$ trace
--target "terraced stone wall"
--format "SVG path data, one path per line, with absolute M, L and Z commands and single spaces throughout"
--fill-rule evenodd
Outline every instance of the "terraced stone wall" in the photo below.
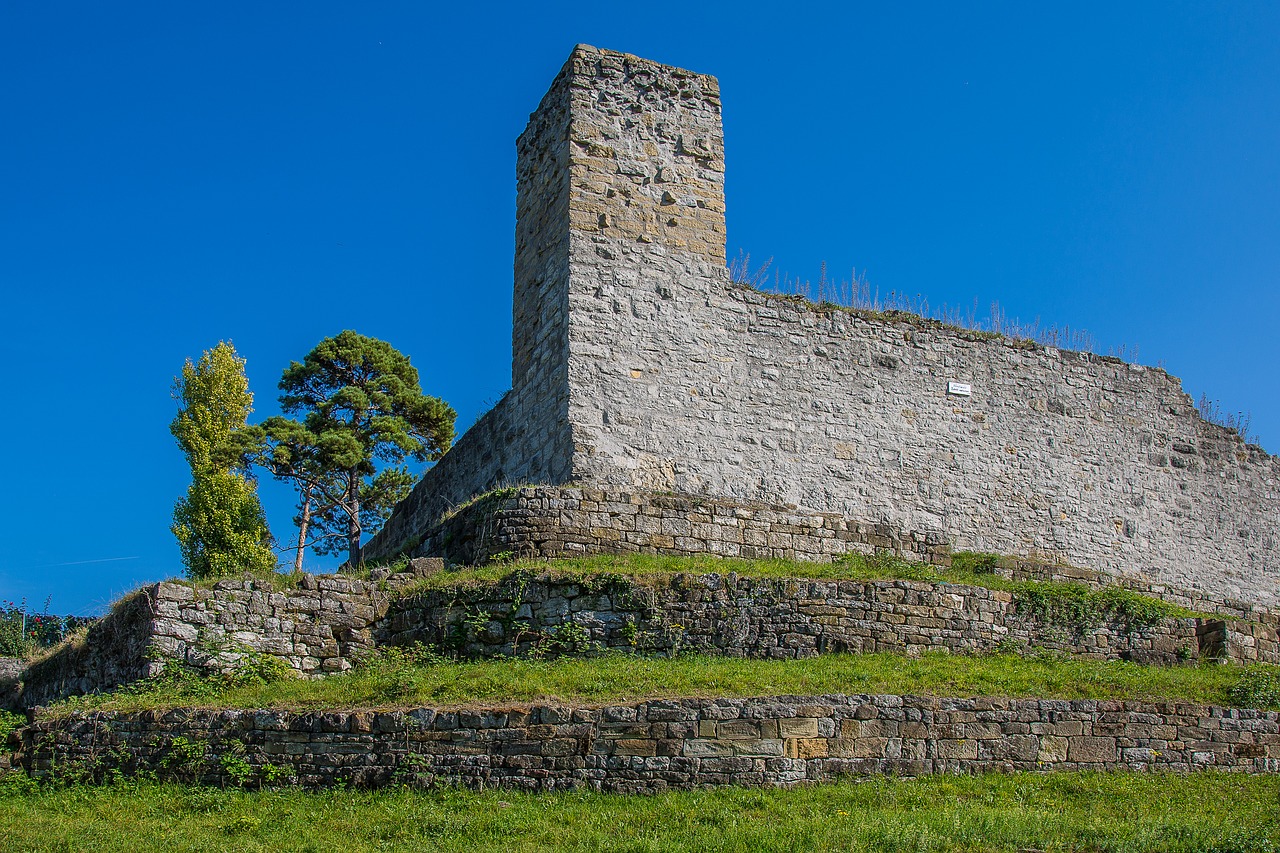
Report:
M 280 589 L 262 580 L 223 580 L 205 588 L 167 581 L 144 588 L 122 602 L 113 612 L 94 624 L 84 641 L 65 644 L 21 673 L 22 683 L 9 703 L 29 707 L 49 704 L 66 697 L 106 691 L 159 673 L 170 659 L 209 673 L 228 672 L 244 664 L 246 656 L 266 655 L 279 659 L 301 676 L 316 676 L 349 670 L 357 659 L 374 649 L 373 628 L 386 614 L 395 591 L 443 568 L 441 560 L 414 559 L 403 573 L 376 568 L 368 580 L 340 575 L 303 577 L 296 588 Z
M 441 555 L 453 563 L 482 564 L 498 554 L 548 559 L 592 553 L 650 553 L 689 556 L 706 555 L 827 562 L 843 554 L 888 551 L 907 560 L 949 566 L 953 553 L 943 537 L 908 533 L 887 523 L 867 524 L 841 515 L 757 502 L 610 487 L 539 487 L 501 490 L 468 505 L 425 531 L 411 553 Z M 1003 558 L 993 571 L 1010 579 L 1081 583 L 1098 588 L 1112 583 L 1201 612 L 1255 623 L 1258 642 L 1273 643 L 1280 637 L 1280 616 L 1256 603 L 1218 595 L 1199 585 L 1187 589 L 1138 577 L 1117 577 L 1098 571 L 1045 560 Z
M 222 786 L 271 778 L 311 787 L 449 783 L 542 790 L 581 788 L 642 793 L 710 785 L 785 786 L 824 781 L 852 774 L 916 775 L 984 771 L 1117 770 L 1188 772 L 1211 768 L 1257 773 L 1280 773 L 1280 714 L 1179 703 L 939 698 L 889 695 L 825 695 L 745 699 L 680 699 L 601 707 L 566 705 L 439 710 L 302 713 L 233 710 L 82 714 L 38 721 L 22 731 L 21 764 L 36 775 L 78 765 L 103 774 L 114 768 Z M 238 780 L 218 758 L 227 753 L 242 759 L 251 771 Z
M 519 576 L 498 584 L 427 591 L 396 602 L 379 632 L 383 642 L 399 645 L 419 642 L 474 658 L 611 649 L 666 654 L 684 650 L 739 657 L 781 659 L 809 657 L 825 653 L 1024 652 L 1044 651 L 1088 659 L 1122 659 L 1151 664 L 1173 664 L 1203 659 L 1280 663 L 1280 647 L 1274 632 L 1246 622 L 1175 617 L 1139 627 L 1114 617 L 1087 625 L 1058 624 L 1021 611 L 1012 593 L 975 586 L 896 580 L 870 582 L 766 579 L 713 575 L 681 575 L 639 585 L 623 578 L 578 580 Z

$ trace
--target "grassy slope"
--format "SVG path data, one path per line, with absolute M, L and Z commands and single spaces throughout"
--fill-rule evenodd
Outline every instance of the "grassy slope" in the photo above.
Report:
M 915 659 L 893 654 L 833 655 L 790 661 L 745 660 L 691 655 L 670 659 L 611 654 L 592 659 L 524 660 L 418 663 L 394 653 L 352 673 L 319 680 L 290 680 L 234 686 L 217 686 L 204 682 L 184 683 L 81 699 L 52 708 L 51 713 L 78 708 L 129 710 L 174 707 L 207 707 L 335 709 L 513 703 L 554 700 L 590 703 L 623 702 L 662 697 L 731 697 L 834 693 L 908 693 L 953 696 L 995 695 L 1009 697 L 1163 699 L 1232 705 L 1230 692 L 1244 674 L 1260 671 L 1231 666 L 1150 667 L 1127 663 L 1022 658 L 1014 655 L 967 656 L 931 654 Z
M 875 779 L 784 791 L 731 789 L 670 793 L 649 797 L 569 793 L 536 795 L 508 792 L 386 790 L 373 793 L 342 790 L 316 793 L 293 790 L 251 793 L 148 784 L 24 792 L 19 785 L 0 786 L 0 848 L 11 851 L 128 850 L 134 853 L 196 851 L 468 851 L 777 851 L 846 850 L 889 851 L 1223 851 L 1274 851 L 1280 848 L 1276 779 L 1214 773 L 1185 776 L 1128 774 L 1066 773 L 1043 775 Z

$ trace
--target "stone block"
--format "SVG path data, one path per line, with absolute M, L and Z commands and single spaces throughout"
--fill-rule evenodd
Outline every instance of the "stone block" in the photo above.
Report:
M 1117 746 L 1115 738 L 1105 737 L 1079 736 L 1068 739 L 1068 760 L 1081 763 L 1110 763 L 1117 761 Z
M 788 719 L 784 718 L 777 721 L 778 735 L 783 738 L 817 738 L 819 735 L 817 719 L 809 718 L 794 718 Z
M 1049 735 L 1039 737 L 1040 746 L 1035 761 L 1042 763 L 1055 763 L 1067 761 L 1069 741 L 1064 737 Z

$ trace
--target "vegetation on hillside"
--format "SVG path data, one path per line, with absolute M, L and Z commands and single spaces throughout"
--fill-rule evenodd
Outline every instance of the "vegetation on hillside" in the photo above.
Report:
M 589 658 L 505 659 L 462 662 L 449 660 L 420 648 L 384 648 L 352 672 L 311 680 L 288 677 L 284 671 L 258 669 L 211 679 L 196 678 L 175 668 L 158 680 L 134 684 L 114 693 L 72 698 L 47 709 L 45 713 L 62 714 L 78 710 L 136 711 L 179 707 L 329 710 L 368 708 L 444 707 L 549 701 L 615 703 L 678 697 L 743 697 L 781 695 L 908 693 L 958 697 L 991 696 L 1026 698 L 1171 700 L 1230 706 L 1280 707 L 1280 697 L 1269 691 L 1280 681 L 1280 670 L 1272 666 L 1207 665 L 1172 667 L 1144 666 L 1128 662 L 1071 660 L 1046 654 L 1030 657 L 1006 654 L 975 656 L 929 653 L 916 657 L 887 653 L 826 655 L 795 660 L 762 660 L 686 654 L 667 659 L 612 652 Z
M 0 784 L 0 846 L 9 851 L 121 850 L 136 853 L 231 850 L 360 853 L 367 851 L 621 851 L 639 853 L 853 850 L 883 853 L 947 853 L 1101 851 L 1109 853 L 1275 853 L 1280 847 L 1276 778 L 1229 773 L 1161 774 L 1067 772 L 1063 773 L 863 779 L 788 790 L 726 788 L 636 796 L 574 792 L 539 794 L 515 791 L 455 789 L 308 792 L 294 789 L 249 792 L 141 782 L 122 782 L 112 786 L 43 788 L 17 775 Z

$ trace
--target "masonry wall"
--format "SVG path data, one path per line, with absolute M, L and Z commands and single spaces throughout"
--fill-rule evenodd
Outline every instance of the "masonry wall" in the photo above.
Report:
M 582 45 L 576 49 L 519 142 L 513 393 L 521 405 L 502 408 L 479 440 L 461 445 L 440 464 L 455 474 L 430 474 L 371 548 L 376 556 L 416 542 L 447 507 L 502 481 L 608 485 L 792 505 L 887 527 L 953 547 L 1059 560 L 1108 573 L 1275 605 L 1280 574 L 1280 462 L 1199 416 L 1177 379 L 1159 370 L 977 334 L 900 316 L 862 315 L 770 296 L 729 284 L 724 266 L 724 153 L 718 84 L 713 78 Z M 971 386 L 967 396 L 947 392 L 952 381 Z
M 204 588 L 166 581 L 146 587 L 118 603 L 111 613 L 92 625 L 84 641 L 64 643 L 21 673 L 21 689 L 7 698 L 10 704 L 31 707 L 46 705 L 70 696 L 107 691 L 159 673 L 169 659 L 208 674 L 233 671 L 253 655 L 271 656 L 302 676 L 316 676 L 345 671 L 375 648 L 375 630 L 384 618 L 396 591 L 442 568 L 441 560 L 413 560 L 406 571 L 395 573 L 377 568 L 368 580 L 343 576 L 304 576 L 296 588 L 281 590 L 262 580 L 228 579 Z
M 672 654 L 685 651 L 746 658 L 797 659 L 828 653 L 894 652 L 912 655 L 935 651 L 969 654 L 999 651 L 1043 651 L 1094 660 L 1127 660 L 1147 664 L 1174 664 L 1204 659 L 1280 663 L 1275 627 L 1219 619 L 1169 618 L 1150 625 L 1133 625 L 1119 618 L 1101 619 L 1095 624 L 1058 624 L 1027 612 L 1012 593 L 973 586 L 907 581 L 780 580 L 709 574 L 681 575 L 638 583 L 620 577 L 596 579 L 514 576 L 501 583 L 425 591 L 396 602 L 378 632 L 383 641 L 397 646 L 418 642 L 471 657 L 582 654 L 608 649 L 649 654 Z
M 47 704 L 70 695 L 78 695 L 138 680 L 150 674 L 154 663 L 148 653 L 154 599 L 145 589 L 118 600 L 108 615 L 90 625 L 84 637 L 67 641 L 28 664 L 22 673 L 19 689 L 9 691 L 9 703 L 28 707 Z
M 22 731 L 21 765 L 38 775 L 77 765 L 104 775 L 113 768 L 223 786 L 237 784 L 217 758 L 228 751 L 243 757 L 260 781 L 269 764 L 276 780 L 311 786 L 455 783 L 539 790 L 586 789 L 646 793 L 711 785 L 788 786 L 864 774 L 918 775 L 961 772 L 1125 769 L 1186 772 L 1212 768 L 1257 773 L 1280 772 L 1280 714 L 1178 703 L 937 698 L 887 695 L 825 695 L 745 699 L 681 699 L 602 707 L 554 705 L 470 709 L 304 713 L 229 710 L 75 714 L 65 718 L 40 720 Z
M 622 487 L 527 487 L 492 493 L 426 530 L 414 554 L 438 554 L 457 563 L 482 563 L 499 554 L 548 559 L 592 553 L 637 552 L 690 556 L 712 554 L 720 556 L 826 562 L 843 554 L 888 551 L 909 560 L 949 566 L 953 552 L 940 534 L 909 533 L 886 523 L 872 524 L 840 515 L 758 502 L 644 491 Z M 1116 583 L 1134 591 L 1202 612 L 1258 623 L 1260 635 L 1273 641 L 1280 626 L 1280 615 L 1257 602 L 1223 596 L 1203 587 L 1185 588 L 1140 577 L 1120 577 L 1063 562 L 1030 558 L 1002 558 L 992 571 L 1014 580 L 1080 583 L 1096 589 Z
M 573 406 L 583 480 L 796 505 L 942 538 L 955 548 L 1046 557 L 1105 571 L 1274 604 L 1277 600 L 1280 463 L 1226 430 L 1204 422 L 1175 379 L 1162 371 L 1074 353 L 973 336 L 925 324 L 864 319 L 712 283 L 711 295 L 616 324 L 610 335 L 592 314 L 591 333 L 600 346 L 588 391 L 599 410 Z M 972 385 L 969 398 L 946 393 L 951 380 Z
M 682 649 L 734 656 L 782 659 L 842 652 L 987 652 L 995 650 L 1052 651 L 1076 657 L 1171 664 L 1204 659 L 1280 663 L 1280 620 L 1268 613 L 1244 612 L 1245 618 L 1176 618 L 1141 627 L 1114 620 L 1086 626 L 1051 625 L 1023 612 L 1009 593 L 948 583 L 752 579 L 731 574 L 681 575 L 641 584 L 619 577 L 566 579 L 515 574 L 503 582 L 437 587 L 413 594 L 412 585 L 444 569 L 440 559 L 414 559 L 402 573 L 376 568 L 368 579 L 340 576 L 305 576 L 296 587 L 281 590 L 259 580 L 224 580 L 204 589 L 167 581 L 139 591 L 94 625 L 85 641 L 64 644 L 20 674 L 22 684 L 0 680 L 0 707 L 41 707 L 69 696 L 106 691 L 159 673 L 170 659 L 207 674 L 233 672 L 263 655 L 278 660 L 303 678 L 347 671 L 378 647 L 423 642 L 447 652 L 480 657 L 531 653 L 584 655 L 604 649 L 667 655 Z
M 613 315 L 631 311 L 628 298 L 609 301 L 618 281 L 637 286 L 653 300 L 668 300 L 708 276 L 725 279 L 724 166 L 718 83 L 715 79 L 626 55 L 577 46 L 517 141 L 517 216 L 514 273 L 512 391 L 433 468 L 364 550 L 366 560 L 388 559 L 420 541 L 425 531 L 446 511 L 495 486 L 518 483 L 565 483 L 583 475 L 575 428 L 583 416 L 571 414 L 575 392 L 592 381 L 580 357 L 602 353 L 592 331 L 570 321 L 572 314 L 602 306 Z

